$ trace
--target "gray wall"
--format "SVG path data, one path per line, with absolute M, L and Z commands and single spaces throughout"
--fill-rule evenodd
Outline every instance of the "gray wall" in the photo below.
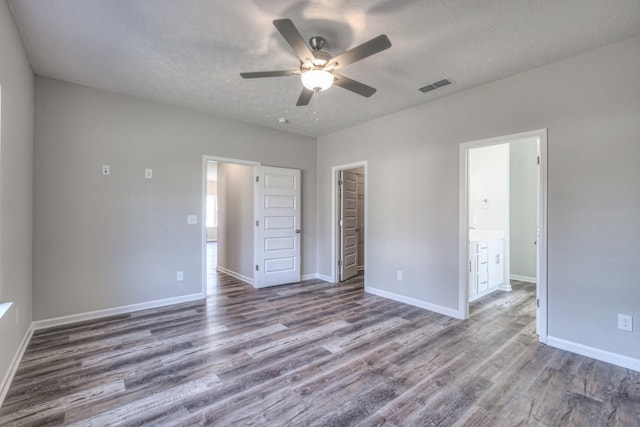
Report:
M 536 275 L 536 233 L 537 227 L 538 167 L 537 163 L 538 151 L 537 143 L 535 140 L 510 143 L 510 274 L 535 279 Z
M 460 143 L 548 127 L 549 149 L 548 223 L 548 335 L 640 359 L 640 327 L 631 333 L 617 330 L 617 313 L 629 313 L 640 319 L 640 288 L 637 284 L 638 243 L 640 239 L 640 170 L 638 166 L 640 125 L 640 38 L 636 37 L 619 43 L 394 114 L 320 138 L 318 150 L 319 210 L 319 273 L 331 273 L 331 167 L 368 159 L 368 219 L 366 281 L 369 286 L 453 309 L 458 309 L 458 285 L 459 151 Z M 404 269 L 404 281 L 395 280 L 396 269 Z
M 303 274 L 314 273 L 316 256 L 316 144 L 314 139 L 139 99 L 44 78 L 36 78 L 35 178 L 34 318 L 43 319 L 187 295 L 201 292 L 202 155 L 260 161 L 264 164 L 303 169 Z M 198 214 L 198 226 L 186 225 L 187 214 Z M 111 176 L 101 176 L 101 164 L 111 165 Z M 153 168 L 153 180 L 144 180 L 144 168 Z M 177 270 L 184 270 L 184 282 L 176 282 Z
M 254 252 L 254 202 L 253 198 L 254 186 L 254 168 L 250 166 L 224 163 L 218 163 L 219 209 L 218 266 L 251 279 L 253 278 Z
M 0 302 L 15 302 L 11 308 L 0 321 L 0 382 L 8 372 L 11 361 L 16 352 L 32 321 L 32 203 L 33 165 L 34 77 L 6 2 L 2 1 L 0 5 L 0 84 L 1 88 L 0 157 Z

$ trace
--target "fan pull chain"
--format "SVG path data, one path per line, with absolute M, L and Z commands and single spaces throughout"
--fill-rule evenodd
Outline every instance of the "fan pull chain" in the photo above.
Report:
M 313 110 L 314 121 L 317 123 L 319 122 L 318 109 L 318 103 L 319 91 L 315 90 L 317 91 L 314 91 L 313 100 L 314 105 Z

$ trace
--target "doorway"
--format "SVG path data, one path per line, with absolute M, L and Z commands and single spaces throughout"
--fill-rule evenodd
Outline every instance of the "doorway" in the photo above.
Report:
M 461 144 L 460 153 L 460 271 L 459 275 L 460 311 L 466 319 L 469 315 L 469 303 L 494 291 L 511 291 L 511 281 L 535 282 L 537 331 L 540 342 L 546 342 L 547 330 L 546 255 L 547 251 L 546 226 L 547 141 L 545 129 Z
M 218 176 L 217 172 L 218 166 L 218 162 L 214 161 L 207 161 L 207 172 L 205 209 L 206 257 L 206 269 L 207 295 L 213 295 L 216 289 L 217 275 L 218 231 L 218 199 L 217 195 L 218 189 Z
M 332 260 L 332 282 L 342 282 L 365 272 L 366 266 L 366 219 L 367 215 L 366 204 L 366 161 L 339 166 L 333 168 L 333 190 L 334 218 L 332 224 L 333 231 Z
M 255 162 L 209 156 L 203 157 L 202 224 L 202 295 L 214 294 L 218 280 L 217 271 L 231 276 L 257 288 L 297 282 L 301 280 L 301 170 L 266 166 Z M 215 214 L 215 230 L 210 227 Z M 214 192 L 216 209 L 212 210 Z M 215 244 L 210 242 L 215 234 Z M 212 173 L 215 168 L 215 181 Z M 215 185 L 215 191 L 210 188 Z
M 253 197 L 254 167 L 260 164 L 257 162 L 204 155 L 203 159 L 202 174 L 203 185 L 202 194 L 202 295 L 214 295 L 218 284 L 218 273 L 224 273 L 249 284 L 253 284 L 253 235 L 246 230 L 253 232 Z

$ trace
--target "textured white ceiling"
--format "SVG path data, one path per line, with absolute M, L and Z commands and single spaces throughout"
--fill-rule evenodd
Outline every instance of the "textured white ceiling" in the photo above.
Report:
M 8 0 L 33 68 L 36 74 L 92 87 L 129 94 L 311 136 L 318 136 L 557 60 L 640 33 L 640 0 L 316 0 L 312 1 L 218 0 Z M 341 73 L 379 89 L 370 99 L 336 87 L 320 94 L 317 124 L 313 117 L 313 102 L 304 108 L 294 106 L 302 87 L 298 77 L 289 77 L 243 80 L 239 72 L 295 69 L 300 62 L 272 24 L 273 19 L 288 18 L 294 22 L 305 39 L 318 34 L 328 40 L 324 50 L 335 55 L 383 33 L 392 41 L 392 48 L 346 67 Z M 446 77 L 456 84 L 424 95 L 416 89 Z M 278 124 L 277 117 L 287 117 L 289 124 Z

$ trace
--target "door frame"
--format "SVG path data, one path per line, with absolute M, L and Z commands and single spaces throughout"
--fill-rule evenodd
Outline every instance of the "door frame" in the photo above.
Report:
M 360 167 L 364 167 L 364 187 L 365 223 L 364 231 L 365 271 L 365 288 L 366 286 L 367 275 L 366 273 L 368 266 L 368 256 L 369 252 L 367 248 L 368 242 L 368 229 L 369 201 L 367 196 L 368 182 L 368 162 L 364 160 L 360 161 L 336 166 L 332 168 L 332 232 L 331 281 L 335 283 L 339 282 L 339 273 L 337 268 L 340 250 L 339 246 L 340 242 L 340 230 L 338 225 L 340 220 L 340 205 L 338 184 L 339 178 L 339 172 L 343 170 L 348 170 Z
M 537 239 L 536 295 L 538 302 L 536 317 L 537 331 L 540 342 L 546 343 L 548 334 L 547 302 L 547 255 L 548 251 L 547 242 L 547 193 L 548 171 L 548 153 L 547 128 L 473 141 L 460 144 L 459 173 L 459 207 L 459 298 L 458 309 L 463 319 L 467 319 L 469 315 L 468 277 L 467 268 L 469 260 L 468 241 L 468 230 L 469 166 L 469 150 L 477 148 L 514 142 L 525 139 L 538 138 L 539 144 L 540 166 L 538 177 L 538 223 L 539 231 Z M 510 276 L 505 279 L 510 280 Z
M 211 161 L 219 163 L 224 163 L 244 165 L 255 167 L 261 165 L 261 162 L 246 160 L 221 157 L 209 155 L 202 155 L 202 179 L 201 206 L 201 218 L 200 222 L 201 226 L 201 277 L 202 289 L 201 291 L 204 298 L 207 298 L 207 270 L 206 249 L 207 245 L 206 232 L 206 209 L 207 187 L 207 163 Z M 252 246 L 252 254 L 254 248 Z

